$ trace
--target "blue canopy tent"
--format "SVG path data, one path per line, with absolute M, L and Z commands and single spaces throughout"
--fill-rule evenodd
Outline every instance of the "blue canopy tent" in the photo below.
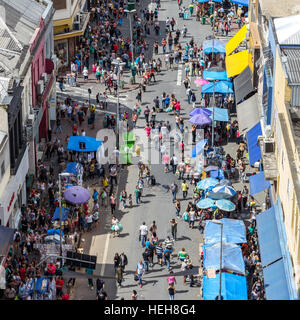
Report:
M 205 54 L 211 54 L 212 52 L 213 49 L 214 51 L 214 53 L 224 53 L 226 52 L 225 47 L 225 43 L 219 40 L 215 39 L 211 39 L 209 40 L 205 40 L 203 43 L 203 50 Z
M 203 3 L 211 1 L 210 0 L 198 0 L 198 3 Z M 222 0 L 212 0 L 214 2 L 222 2 Z
M 243 258 L 241 249 L 238 245 L 229 243 L 222 243 L 222 269 L 224 269 L 239 273 L 245 275 L 245 264 Z M 212 245 L 203 245 L 203 262 L 205 269 L 213 269 L 220 270 L 220 243 L 216 243 Z
M 214 120 L 217 121 L 228 122 L 229 120 L 228 113 L 228 109 L 221 108 L 217 107 L 207 107 L 209 108 L 204 108 L 211 111 L 214 111 Z M 209 117 L 212 119 L 212 113 Z
M 239 244 L 240 243 L 247 243 L 246 235 L 246 231 L 244 223 L 242 220 L 224 218 L 219 220 L 223 223 L 223 242 Z M 205 244 L 210 244 L 219 243 L 221 236 L 221 230 L 220 225 L 216 224 L 211 220 L 205 220 L 204 241 Z
M 249 157 L 249 164 L 252 165 L 256 162 L 261 159 L 261 154 L 260 147 L 257 142 L 257 137 L 261 135 L 262 135 L 262 131 L 260 122 L 258 122 L 255 126 L 250 129 L 246 134 L 247 140 L 248 149 Z
M 270 187 L 270 182 L 266 180 L 265 179 L 264 173 L 265 172 L 261 171 L 254 175 L 249 177 L 250 187 L 250 195 L 254 196 L 256 194 L 261 192 Z
M 223 272 L 221 279 L 221 294 L 224 300 L 248 300 L 247 291 L 247 284 L 246 277 L 239 275 Z M 216 300 L 219 295 L 219 272 L 215 278 L 209 278 L 204 274 L 203 281 L 203 300 Z
M 206 94 L 216 92 L 214 93 L 219 93 L 224 94 L 233 93 L 233 87 L 232 82 L 223 80 L 225 81 L 221 81 L 215 82 L 215 84 L 212 82 L 205 84 L 201 87 L 201 94 Z
M 205 144 L 207 143 L 207 139 L 202 139 L 204 140 L 200 140 L 193 149 L 192 152 L 192 158 L 194 158 L 202 152 L 203 152 Z
M 65 207 L 61 207 L 61 211 L 62 221 L 68 220 L 67 219 L 68 215 L 70 211 L 70 208 Z M 60 215 L 60 208 L 58 207 L 57 206 L 53 215 L 52 220 L 53 221 L 58 219 L 59 221 Z
M 214 71 L 204 70 L 203 73 L 203 79 L 208 80 L 212 80 L 210 79 L 217 80 L 228 80 L 226 71 Z
M 54 234 L 60 235 L 60 229 L 50 229 L 48 230 L 47 231 L 47 235 L 56 235 Z M 63 231 L 61 231 L 62 237 L 64 235 Z
M 79 163 L 75 162 L 70 162 L 69 164 L 68 162 L 65 172 L 74 174 L 75 175 L 79 174 L 82 167 L 83 166 Z
M 101 146 L 102 142 L 101 140 L 98 140 L 92 137 L 82 136 L 71 136 L 68 143 L 67 150 L 70 150 L 80 152 L 96 152 L 99 148 Z M 80 147 L 81 145 L 82 143 L 82 148 Z
M 235 3 L 242 6 L 249 7 L 249 0 L 231 0 L 232 3 Z

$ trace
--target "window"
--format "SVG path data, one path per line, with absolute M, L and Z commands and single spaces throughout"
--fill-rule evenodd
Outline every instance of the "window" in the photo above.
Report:
M 53 7 L 57 10 L 66 9 L 67 7 L 66 0 L 53 0 Z
M 4 176 L 5 172 L 5 161 L 3 161 L 1 165 L 1 178 Z

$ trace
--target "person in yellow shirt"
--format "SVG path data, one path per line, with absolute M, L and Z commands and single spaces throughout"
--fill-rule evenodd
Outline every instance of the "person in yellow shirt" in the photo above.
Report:
M 183 198 L 186 199 L 188 191 L 188 183 L 187 185 L 186 180 L 183 180 L 183 182 L 181 186 L 181 187 L 183 194 Z

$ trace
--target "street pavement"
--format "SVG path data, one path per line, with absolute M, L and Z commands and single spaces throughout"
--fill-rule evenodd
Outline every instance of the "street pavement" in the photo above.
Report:
M 112 238 L 110 231 L 111 214 L 109 210 L 103 210 L 98 229 L 84 236 L 84 253 L 97 254 L 97 267 L 93 275 L 104 275 L 105 289 L 110 299 L 129 299 L 134 288 L 138 293 L 138 300 L 161 300 L 168 299 L 167 285 L 167 278 L 168 272 L 165 266 L 161 267 L 156 264 L 144 277 L 144 285 L 141 289 L 134 280 L 134 275 L 137 264 L 142 257 L 143 250 L 138 240 L 138 230 L 144 220 L 148 226 L 155 220 L 158 226 L 157 234 L 160 240 L 164 240 L 167 236 L 171 236 L 169 220 L 175 216 L 175 211 L 170 192 L 166 188 L 177 178 L 171 173 L 164 173 L 162 164 L 151 164 L 151 173 L 156 177 L 157 185 L 149 188 L 145 187 L 141 204 L 121 210 L 119 205 L 116 215 L 124 227 L 120 237 Z M 185 123 L 189 128 L 188 115 L 192 108 L 187 102 L 185 91 L 182 81 L 183 73 L 181 64 L 178 69 L 165 71 L 163 66 L 162 72 L 156 76 L 157 82 L 147 87 L 147 91 L 143 95 L 142 110 L 146 105 L 153 107 L 153 99 L 157 96 L 161 96 L 163 92 L 175 93 L 177 98 L 181 101 Z M 180 30 L 186 24 L 188 31 L 188 36 L 185 40 L 189 40 L 193 36 L 197 44 L 202 42 L 206 36 L 212 34 L 210 25 L 203 25 L 194 17 L 184 21 L 178 18 L 178 7 L 176 1 L 161 1 L 161 7 L 158 20 L 164 22 L 167 17 L 174 17 Z M 192 259 L 195 273 L 200 272 L 199 252 L 203 239 L 198 229 L 189 229 L 187 223 L 178 218 L 178 239 L 175 245 L 175 254 L 184 247 Z M 134 200 L 134 191 L 138 174 L 138 170 L 135 164 L 120 172 L 118 195 L 122 189 L 126 188 L 127 193 L 132 194 Z M 129 261 L 121 288 L 117 288 L 114 278 L 113 257 L 116 252 L 124 252 L 127 256 Z M 201 288 L 197 286 L 191 288 L 187 285 L 183 285 L 182 276 L 177 276 L 176 294 L 175 299 L 190 300 L 196 300 L 201 299 Z M 95 290 L 89 289 L 87 278 L 77 279 L 72 295 L 72 299 L 83 300 L 95 299 Z M 125 91 L 122 102 L 131 110 L 135 103 L 136 91 Z M 170 121 L 173 130 L 175 126 L 175 116 L 160 112 L 157 116 L 158 121 Z M 235 156 L 237 145 L 232 142 L 224 146 L 225 152 Z M 175 273 L 180 272 L 180 265 L 175 255 L 171 264 Z M 190 188 L 187 200 L 181 202 L 182 213 L 191 197 L 192 193 Z M 144 128 L 145 120 L 142 115 L 137 124 L 137 128 Z M 199 89 L 194 86 L 192 77 L 192 87 L 195 91 L 198 102 L 200 99 Z M 232 185 L 240 191 L 243 185 L 238 181 Z M 240 218 L 246 219 L 250 218 L 247 213 L 243 213 Z M 263 195 L 258 195 L 262 198 L 256 197 L 259 203 L 263 203 Z M 72 90 L 76 93 L 77 88 L 70 88 L 69 92 L 73 97 Z M 110 111 L 115 111 L 115 104 L 110 105 Z M 78 97 L 86 99 L 86 95 L 80 95 L 78 90 Z M 163 62 L 160 46 L 159 56 Z M 87 135 L 96 135 L 91 130 Z M 180 191 L 177 198 L 183 198 Z M 184 1 L 185 6 L 189 2 Z M 101 123 L 97 126 L 101 129 Z

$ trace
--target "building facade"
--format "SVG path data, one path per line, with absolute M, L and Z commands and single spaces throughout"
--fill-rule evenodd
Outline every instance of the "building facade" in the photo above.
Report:
M 79 37 L 83 35 L 89 21 L 90 13 L 88 12 L 89 4 L 89 0 L 54 0 L 53 5 L 56 11 L 53 19 L 54 37 L 54 44 L 55 52 L 57 56 L 60 60 L 63 65 L 68 66 L 72 58 L 74 58 L 77 46 L 79 41 Z
M 299 97 L 300 89 L 300 30 L 299 26 L 300 12 L 300 1 L 287 1 L 279 3 L 273 0 L 258 0 L 250 2 L 249 15 L 249 39 L 256 39 L 257 47 L 251 41 L 247 41 L 251 51 L 256 51 L 254 62 L 253 85 L 257 88 L 258 100 L 258 106 L 263 116 L 261 120 L 261 135 L 256 138 L 261 150 L 261 165 L 264 171 L 265 179 L 271 182 L 269 192 L 273 204 L 278 207 L 280 214 L 277 219 L 277 229 L 284 231 L 279 236 L 282 247 L 286 248 L 283 255 L 285 260 L 284 270 L 288 285 L 291 299 L 297 296 L 292 292 L 297 291 L 299 298 L 300 276 L 300 226 L 299 215 L 300 193 L 300 163 L 299 159 L 300 147 L 300 101 Z
M 55 66 L 53 62 L 53 28 L 52 21 L 54 13 L 52 2 L 48 0 L 17 0 L 13 2 L 6 0 L 0 0 L 0 5 L 3 9 L 0 15 L 0 77 L 2 85 L 1 100 L 0 130 L 7 135 L 10 159 L 8 164 L 4 155 L 0 154 L 0 159 L 4 164 L 0 182 L 0 214 L 1 224 L 11 227 L 17 227 L 20 217 L 20 209 L 22 204 L 26 203 L 26 190 L 29 173 L 35 174 L 38 155 L 38 144 L 48 138 L 48 130 L 50 123 L 48 108 L 55 92 Z

